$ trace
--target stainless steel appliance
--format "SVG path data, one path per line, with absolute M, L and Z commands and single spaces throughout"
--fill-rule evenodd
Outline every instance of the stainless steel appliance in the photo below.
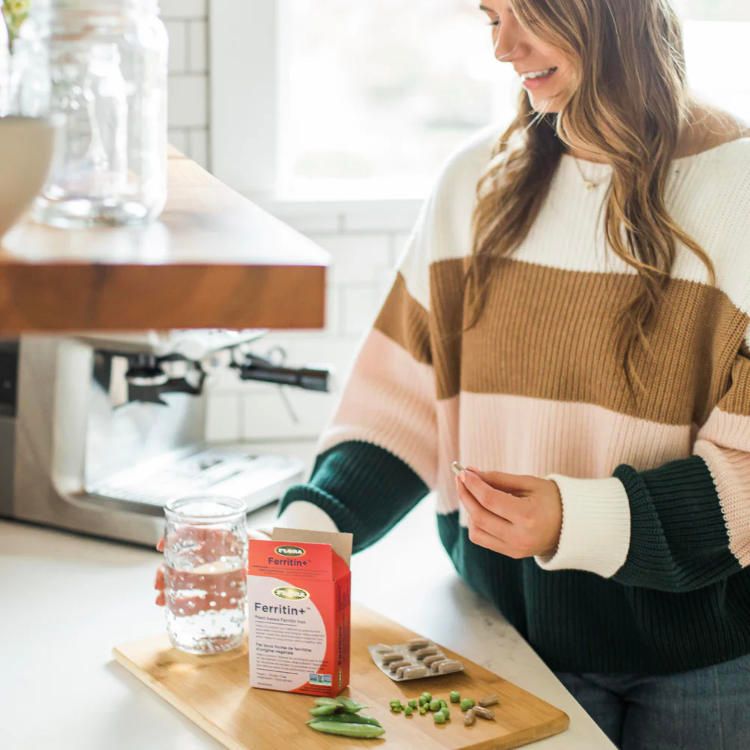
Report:
M 18 341 L 0 342 L 0 515 L 116 539 L 151 545 L 157 541 L 163 527 L 163 504 L 171 497 L 211 492 L 245 499 L 249 512 L 278 498 L 289 485 L 301 479 L 305 463 L 298 457 L 257 452 L 251 443 L 211 444 L 205 440 L 206 393 L 213 374 L 228 368 L 240 378 L 327 392 L 332 373 L 324 367 L 289 367 L 253 352 L 255 343 L 267 332 L 261 330 L 237 331 L 218 330 L 131 334 L 80 335 L 73 337 L 23 337 Z

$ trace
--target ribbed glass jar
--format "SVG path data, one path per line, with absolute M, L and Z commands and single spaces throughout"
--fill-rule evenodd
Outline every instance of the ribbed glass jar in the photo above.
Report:
M 46 224 L 65 227 L 143 223 L 160 215 L 166 200 L 167 94 L 167 32 L 159 17 L 158 0 L 33 0 L 30 13 L 15 44 L 12 87 L 13 107 L 18 114 L 35 117 L 52 116 L 59 128 L 53 165 L 47 182 L 34 207 L 34 218 Z
M 0 117 L 7 115 L 9 110 L 10 67 L 9 35 L 6 24 L 2 12 L 0 12 Z M 0 0 L 0 7 L 3 2 Z

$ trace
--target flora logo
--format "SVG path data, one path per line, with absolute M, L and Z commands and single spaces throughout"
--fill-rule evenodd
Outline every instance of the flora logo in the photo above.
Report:
M 305 550 L 300 547 L 292 545 L 284 545 L 275 548 L 276 554 L 287 557 L 300 557 L 305 555 Z
M 276 587 L 271 593 L 278 598 L 296 601 L 309 598 L 309 592 L 303 589 L 290 586 Z

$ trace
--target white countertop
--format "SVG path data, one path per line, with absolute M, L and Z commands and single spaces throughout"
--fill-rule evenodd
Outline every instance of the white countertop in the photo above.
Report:
M 148 749 L 211 750 L 221 746 L 112 659 L 112 645 L 152 635 L 164 628 L 163 611 L 153 604 L 152 577 L 161 557 L 158 552 L 3 520 L 0 526 L 0 747 L 4 750 L 37 750 L 43 748 L 86 750 Z M 352 558 L 353 599 L 456 651 L 564 710 L 572 719 L 568 732 L 532 745 L 540 750 L 612 750 L 613 746 L 528 645 L 492 606 L 475 595 L 458 577 L 438 540 L 431 500 L 426 500 L 378 544 Z M 259 526 L 275 515 L 269 507 L 258 513 Z

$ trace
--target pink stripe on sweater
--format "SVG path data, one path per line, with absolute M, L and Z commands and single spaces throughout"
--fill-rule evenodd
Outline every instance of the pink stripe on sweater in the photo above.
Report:
M 446 435 L 458 434 L 458 445 L 440 445 L 439 490 L 438 507 L 443 513 L 458 510 L 459 506 L 452 475 L 443 461 L 444 456 L 488 470 L 496 470 L 542 477 L 552 473 L 579 478 L 607 478 L 621 462 L 640 470 L 656 467 L 666 462 L 692 455 L 691 427 L 666 425 L 631 417 L 590 404 L 558 402 L 521 396 L 462 393 L 460 397 L 438 403 L 438 422 L 441 427 L 441 441 L 446 444 Z
M 746 452 L 750 452 L 750 416 L 728 413 L 716 408 L 712 412 L 704 425 L 697 434 L 696 439 L 704 439 L 723 447 Z
M 435 409 L 436 394 L 432 367 L 416 361 L 407 351 L 376 329 L 372 329 L 365 338 L 337 408 L 317 445 L 318 454 L 339 443 L 355 440 L 371 442 L 393 453 L 413 469 L 430 488 L 434 487 L 437 461 L 437 427 Z

